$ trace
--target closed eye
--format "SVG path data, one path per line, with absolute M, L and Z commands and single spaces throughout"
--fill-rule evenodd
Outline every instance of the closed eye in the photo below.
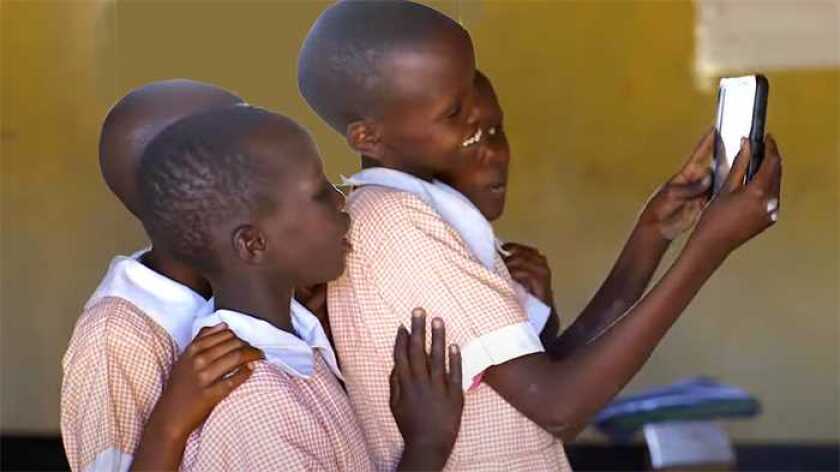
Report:
M 330 195 L 330 194 L 334 187 L 328 181 L 324 181 L 316 195 L 314 197 L 315 200 L 321 201 L 327 199 Z
M 448 113 L 447 112 L 446 118 L 452 118 L 456 117 L 460 114 L 462 107 L 460 103 L 459 103 L 452 107 Z

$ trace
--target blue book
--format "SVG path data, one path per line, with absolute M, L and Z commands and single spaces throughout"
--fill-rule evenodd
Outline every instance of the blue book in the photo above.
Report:
M 744 390 L 733 386 L 719 383 L 713 379 L 704 376 L 676 382 L 668 386 L 650 389 L 640 393 L 617 398 L 595 416 L 593 422 L 598 429 L 612 439 L 621 442 L 629 440 L 632 435 L 646 424 L 668 421 L 698 421 L 725 418 L 746 418 L 758 415 L 761 410 L 760 402 Z

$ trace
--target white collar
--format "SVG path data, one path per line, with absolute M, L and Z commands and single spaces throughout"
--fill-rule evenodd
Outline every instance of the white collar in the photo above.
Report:
M 445 222 L 456 231 L 482 265 L 489 270 L 495 272 L 496 254 L 510 255 L 502 247 L 502 242 L 496 238 L 491 224 L 468 198 L 455 189 L 438 180 L 434 180 L 430 183 L 407 173 L 392 169 L 377 167 L 363 170 L 348 178 L 342 177 L 344 185 L 354 186 L 375 185 L 408 192 L 418 197 L 435 210 Z M 517 282 L 512 282 L 517 299 L 526 311 L 537 333 L 541 332 L 551 312 L 549 307 L 531 294 Z
M 131 302 L 165 330 L 176 342 L 181 353 L 191 341 L 191 330 L 194 318 L 200 313 L 207 311 L 207 306 L 210 302 L 188 287 L 158 273 L 142 264 L 139 260 L 142 255 L 148 252 L 148 248 L 129 256 L 116 256 L 111 262 L 107 272 L 100 284 L 85 305 L 85 310 L 105 297 L 118 297 Z
M 242 340 L 263 351 L 266 360 L 293 376 L 304 378 L 309 378 L 314 372 L 314 361 L 313 350 L 318 349 L 332 371 L 339 379 L 344 380 L 338 366 L 335 353 L 317 317 L 293 298 L 291 304 L 291 322 L 297 336 L 279 329 L 265 321 L 249 315 L 230 310 L 217 310 L 213 314 L 195 319 L 192 330 L 193 337 L 202 328 L 224 322 Z
M 415 195 L 437 211 L 441 218 L 454 228 L 468 246 L 475 257 L 489 270 L 494 271 L 497 245 L 493 229 L 489 222 L 472 202 L 457 190 L 438 180 L 433 180 L 431 183 L 406 173 L 391 169 L 377 167 L 363 170 L 348 178 L 343 178 L 344 184 L 354 186 L 377 185 L 404 191 Z

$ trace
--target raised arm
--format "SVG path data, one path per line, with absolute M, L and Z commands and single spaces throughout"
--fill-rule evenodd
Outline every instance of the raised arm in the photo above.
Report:
M 655 287 L 598 338 L 564 357 L 536 354 L 516 358 L 487 370 L 484 380 L 518 410 L 556 436 L 566 439 L 582 423 L 606 404 L 641 368 L 661 339 L 706 281 L 732 251 L 770 226 L 775 221 L 771 209 L 777 209 L 781 176 L 781 159 L 773 139 L 768 136 L 765 160 L 756 178 L 748 184 L 742 184 L 749 158 L 739 158 L 728 178 L 726 187 L 708 206 L 680 256 Z M 743 143 L 740 156 L 750 156 L 749 143 Z M 704 152 L 711 152 L 711 141 L 705 140 Z

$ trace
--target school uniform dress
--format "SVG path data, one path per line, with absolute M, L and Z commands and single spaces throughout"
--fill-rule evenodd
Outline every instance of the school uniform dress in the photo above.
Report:
M 101 283 L 87 302 L 75 327 L 62 363 L 63 375 L 61 394 L 61 429 L 65 449 L 71 469 L 75 471 L 123 471 L 128 469 L 143 432 L 143 428 L 163 389 L 173 364 L 190 341 L 193 322 L 197 313 L 207 310 L 208 301 L 191 289 L 148 268 L 138 261 L 139 253 L 131 257 L 119 256 L 113 259 Z
M 446 469 L 493 471 L 571 470 L 561 442 L 517 411 L 482 380 L 482 374 L 488 367 L 543 350 L 538 335 L 548 316 L 549 308 L 529 295 L 513 281 L 498 251 L 498 246 L 489 223 L 466 197 L 440 182 L 429 183 L 398 171 L 380 168 L 364 170 L 344 182 L 354 187 L 345 206 L 353 219 L 349 236 L 353 246 L 344 275 L 328 287 L 328 306 L 332 330 L 352 404 L 358 416 L 378 470 L 393 470 L 404 444 L 390 412 L 388 375 L 393 365 L 392 348 L 399 325 L 409 326 L 412 308 L 423 307 L 431 317 L 441 317 L 446 323 L 448 341 L 458 343 L 462 352 L 465 395 L 465 406 L 461 429 Z
M 194 331 L 224 321 L 238 337 L 264 352 L 266 360 L 258 362 L 250 378 L 217 405 L 203 425 L 189 438 L 181 470 L 209 471 L 226 470 L 259 471 L 361 471 L 374 470 L 358 421 L 340 382 L 342 375 L 337 364 L 335 354 L 317 318 L 298 302 L 292 301 L 292 324 L 297 336 L 281 330 L 262 320 L 235 311 L 219 310 L 210 316 L 197 319 Z

